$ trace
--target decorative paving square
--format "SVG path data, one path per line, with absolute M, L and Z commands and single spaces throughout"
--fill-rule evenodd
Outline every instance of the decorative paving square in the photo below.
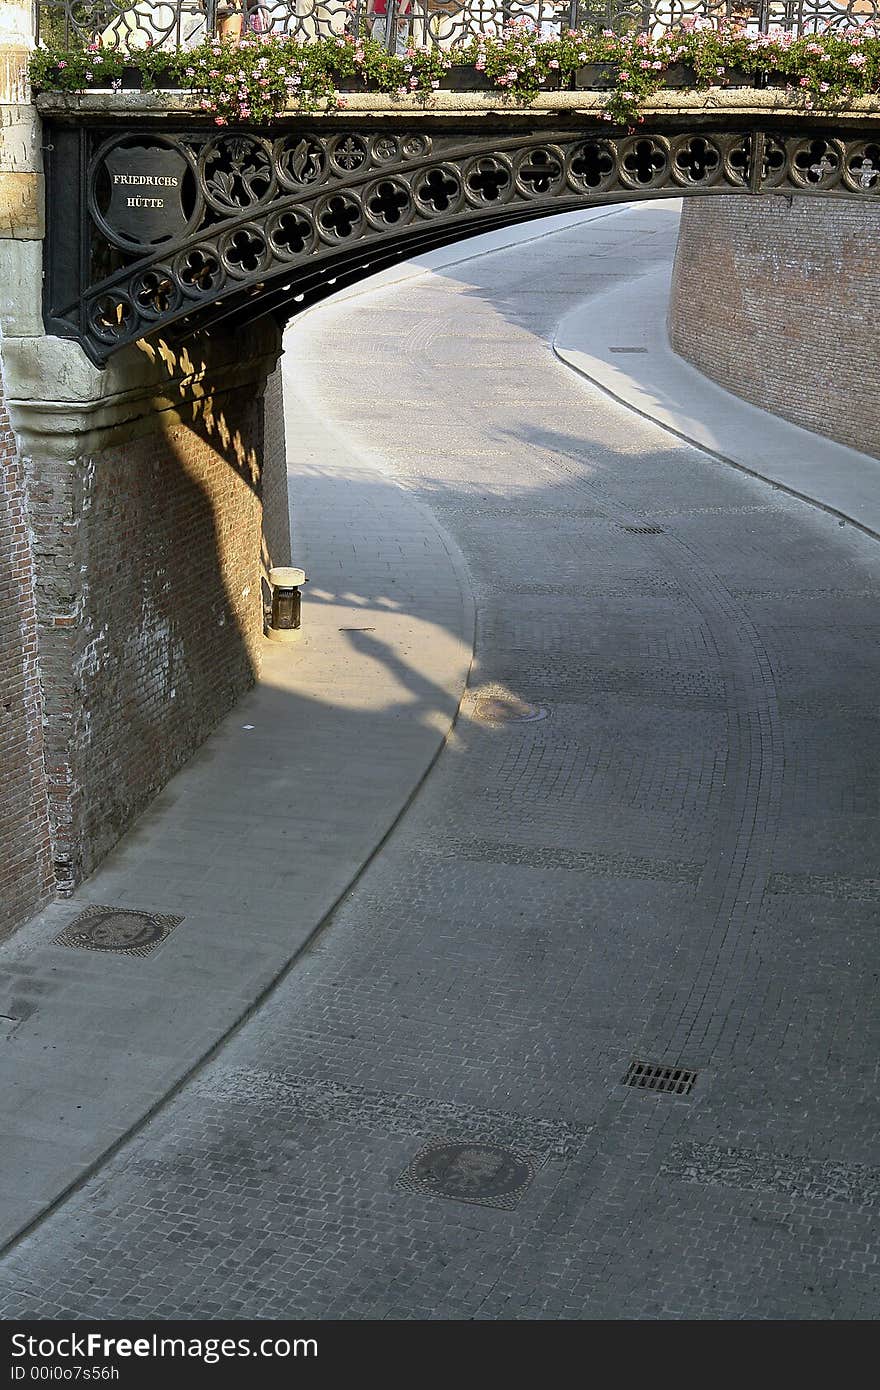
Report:
M 165 940 L 174 928 L 184 920 L 183 916 L 162 915 L 144 911 L 94 905 L 86 909 L 53 939 L 56 944 L 77 948 L 140 956 L 147 955 Z
M 399 1184 L 411 1191 L 484 1206 L 514 1210 L 536 1174 L 534 1160 L 519 1152 L 480 1142 L 452 1142 L 435 1140 L 421 1149 L 398 1180 Z

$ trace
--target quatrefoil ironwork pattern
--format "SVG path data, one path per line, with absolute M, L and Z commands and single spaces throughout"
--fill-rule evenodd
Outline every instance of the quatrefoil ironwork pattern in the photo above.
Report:
M 474 202 L 491 203 L 502 199 L 510 188 L 512 182 L 510 169 L 500 158 L 493 156 L 484 156 L 474 160 L 466 176 L 466 186 Z
M 840 148 L 833 142 L 823 138 L 803 142 L 794 154 L 791 171 L 794 181 L 810 187 L 822 186 L 826 187 L 838 180 L 842 161 Z
M 412 196 L 410 188 L 402 182 L 389 179 L 380 181 L 366 190 L 365 203 L 368 216 L 373 225 L 384 226 L 393 226 L 405 220 L 412 206 Z
M 629 141 L 623 152 L 620 164 L 621 179 L 632 188 L 660 185 L 669 168 L 669 157 L 667 145 L 658 138 L 645 136 Z
M 162 265 L 145 272 L 133 282 L 133 300 L 139 312 L 145 316 L 158 318 L 170 311 L 180 301 L 180 291 L 170 270 Z
M 745 130 L 724 114 L 688 130 L 684 117 L 632 134 L 585 120 L 563 129 L 523 134 L 523 121 L 496 113 L 491 127 L 482 118 L 445 127 L 435 121 L 414 132 L 400 113 L 377 130 L 352 127 L 351 119 L 318 119 L 273 131 L 216 132 L 207 126 L 174 136 L 164 124 L 154 136 L 165 169 L 177 162 L 187 187 L 184 216 L 164 240 L 121 245 L 106 233 L 107 151 L 120 167 L 128 149 L 149 147 L 149 135 L 48 125 L 50 235 L 47 262 L 47 330 L 78 339 L 98 364 L 123 344 L 183 322 L 188 333 L 227 315 L 250 317 L 270 311 L 286 316 L 327 293 L 343 271 L 349 281 L 422 248 L 542 212 L 641 198 L 787 189 L 816 196 L 877 197 L 880 192 L 880 135 L 866 118 L 865 128 L 835 127 L 827 114 L 811 129 L 805 119 Z M 70 169 L 87 168 L 97 184 L 83 197 L 79 252 L 71 256 L 70 247 Z
M 311 220 L 303 210 L 291 209 L 278 214 L 270 220 L 268 232 L 269 243 L 274 254 L 283 259 L 290 258 L 303 254 L 314 242 L 314 228 Z
M 416 200 L 420 210 L 429 214 L 439 214 L 447 212 L 458 200 L 461 194 L 461 182 L 456 172 L 448 167 L 436 167 L 428 170 L 421 179 L 416 180 L 415 190 Z
M 843 169 L 843 181 L 846 186 L 857 192 L 880 192 L 880 143 L 864 142 L 850 147 L 844 160 Z
M 544 147 L 539 147 L 521 156 L 517 162 L 517 185 L 526 192 L 527 196 L 534 197 L 548 194 L 561 183 L 564 176 L 564 158 L 555 151 Z
M 226 235 L 221 242 L 222 259 L 231 274 L 238 278 L 243 278 L 261 269 L 265 263 L 268 253 L 267 241 L 257 226 L 248 225 L 240 228 Z
M 684 185 L 707 185 L 714 182 L 722 168 L 722 158 L 721 151 L 715 143 L 703 136 L 695 136 L 679 144 L 675 150 L 673 169 L 676 179 Z
M 194 295 L 212 293 L 218 288 L 223 278 L 223 273 L 218 256 L 210 248 L 197 246 L 179 256 L 175 264 L 175 271 L 177 279 L 186 293 Z
M 573 187 L 587 191 L 594 191 L 611 186 L 618 173 L 617 154 L 611 142 L 606 140 L 589 140 L 575 148 L 569 157 L 568 166 L 569 180 Z

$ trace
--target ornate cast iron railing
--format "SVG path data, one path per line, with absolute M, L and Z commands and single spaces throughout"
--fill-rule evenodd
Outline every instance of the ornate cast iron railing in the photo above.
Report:
M 166 49 L 189 48 L 224 30 L 231 7 L 242 12 L 244 26 L 257 33 L 292 34 L 304 40 L 347 32 L 382 39 L 393 52 L 400 32 L 414 43 L 452 48 L 465 43 L 479 33 L 494 32 L 515 18 L 526 19 L 548 38 L 568 28 L 597 27 L 621 31 L 639 29 L 659 34 L 680 24 L 683 19 L 740 19 L 753 32 L 765 32 L 773 25 L 801 34 L 852 26 L 880 18 L 880 0 L 718 0 L 130 0 L 37 0 L 38 40 L 45 45 L 72 47 L 99 42 L 107 48 L 139 48 L 149 45 Z

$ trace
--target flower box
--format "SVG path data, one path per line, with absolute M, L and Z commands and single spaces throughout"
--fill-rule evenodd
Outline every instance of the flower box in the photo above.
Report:
M 333 81 L 337 91 L 341 93 L 363 93 L 369 90 L 368 81 L 360 74 L 334 75 Z
M 670 66 L 663 74 L 664 85 L 668 88 L 693 88 L 698 86 L 698 80 L 696 69 L 690 64 L 678 63 Z
M 172 89 L 177 90 L 184 88 L 186 84 L 182 78 L 177 74 L 167 69 L 160 69 L 151 74 L 153 86 L 157 89 L 164 90 Z
M 617 68 L 614 63 L 604 62 L 585 65 L 576 69 L 573 75 L 571 84 L 573 90 L 606 90 L 613 89 L 617 84 Z
M 175 73 L 169 69 L 156 69 L 145 73 L 139 66 L 127 65 L 122 68 L 121 79 L 122 90 L 135 91 L 157 89 L 163 90 L 184 88 L 187 84 Z
M 496 90 L 495 85 L 485 72 L 476 68 L 473 64 L 453 65 L 439 79 L 441 89 L 455 91 L 491 91 Z
M 734 67 L 725 70 L 724 78 L 719 79 L 720 84 L 726 87 L 743 88 L 754 88 L 757 84 L 756 72 Z
M 797 76 L 774 69 L 761 72 L 758 76 L 756 85 L 761 87 L 782 88 L 798 85 L 799 80 Z

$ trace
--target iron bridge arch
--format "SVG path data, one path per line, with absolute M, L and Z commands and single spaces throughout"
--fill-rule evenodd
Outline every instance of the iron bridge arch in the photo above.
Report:
M 227 328 L 270 313 L 282 321 L 327 295 L 400 259 L 482 231 L 580 207 L 649 198 L 770 192 L 863 199 L 880 195 L 880 133 L 872 123 L 815 118 L 749 120 L 707 115 L 653 122 L 632 133 L 588 121 L 561 120 L 549 129 L 485 115 L 458 122 L 402 115 L 377 121 L 320 117 L 262 130 L 181 129 L 158 123 L 147 128 L 57 123 L 48 127 L 46 297 L 43 312 L 48 333 L 76 339 L 98 366 L 125 344 L 155 336 L 184 338 L 222 324 Z

